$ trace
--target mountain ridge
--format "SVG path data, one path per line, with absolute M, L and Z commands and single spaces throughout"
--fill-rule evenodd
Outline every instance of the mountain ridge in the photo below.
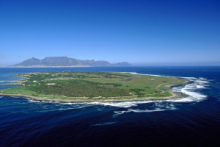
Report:
M 91 67 L 108 66 L 131 66 L 131 64 L 127 62 L 121 62 L 112 64 L 107 61 L 101 60 L 95 61 L 97 60 L 83 60 L 67 57 L 46 57 L 43 59 L 41 59 L 41 60 L 34 57 L 31 58 L 23 61 L 23 62 L 13 65 L 13 67 Z

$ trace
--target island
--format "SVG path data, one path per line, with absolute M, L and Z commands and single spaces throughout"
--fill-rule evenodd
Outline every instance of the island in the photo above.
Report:
M 21 96 L 31 98 L 38 100 L 46 101 L 65 102 L 92 102 L 96 101 L 101 102 L 127 101 L 140 100 L 144 100 L 167 99 L 176 98 L 177 94 L 172 91 L 172 86 L 187 84 L 189 82 L 187 81 L 176 77 L 145 75 L 131 73 L 111 72 L 74 72 L 67 71 L 63 72 L 48 72 L 30 73 L 18 74 L 14 76 L 22 77 L 22 80 L 16 81 L 12 84 L 23 85 L 14 88 L 6 89 L 0 91 L 0 95 L 17 96 Z

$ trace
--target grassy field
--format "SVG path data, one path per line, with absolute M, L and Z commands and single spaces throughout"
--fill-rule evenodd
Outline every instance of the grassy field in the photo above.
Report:
M 24 86 L 8 89 L 2 90 L 1 93 L 6 94 L 14 94 L 27 95 L 37 97 L 46 97 L 50 99 L 71 100 L 119 100 L 126 99 L 139 98 L 156 97 L 154 98 L 163 97 L 168 97 L 172 95 L 170 86 L 175 85 L 181 85 L 186 83 L 186 81 L 178 78 L 172 77 L 163 77 L 146 75 L 142 75 L 126 73 L 102 72 L 47 72 L 43 73 L 31 73 L 15 75 L 20 77 L 24 77 L 25 79 L 21 81 L 17 81 L 16 84 L 21 84 Z

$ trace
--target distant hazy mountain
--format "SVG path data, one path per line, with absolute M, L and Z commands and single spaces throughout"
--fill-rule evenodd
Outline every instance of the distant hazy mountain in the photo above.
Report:
M 14 65 L 15 66 L 21 66 L 28 67 L 32 66 L 36 67 L 37 66 L 41 67 L 50 66 L 130 66 L 132 65 L 126 62 L 123 62 L 112 64 L 107 61 L 103 61 L 87 60 L 80 60 L 72 58 L 66 57 L 47 57 L 41 60 L 33 57 L 34 58 L 28 59 L 18 64 Z

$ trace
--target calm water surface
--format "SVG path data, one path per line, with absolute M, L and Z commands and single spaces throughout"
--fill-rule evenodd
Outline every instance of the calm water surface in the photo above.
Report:
M 85 147 L 102 146 L 133 146 L 137 147 L 150 146 L 220 146 L 220 67 L 119 67 L 92 67 L 88 68 L 32 68 L 28 69 L 16 68 L 0 68 L 0 80 L 20 80 L 13 74 L 35 72 L 58 71 L 103 71 L 126 72 L 135 72 L 141 74 L 148 74 L 183 77 L 195 83 L 184 86 L 174 87 L 174 91 L 180 91 L 190 96 L 172 100 L 160 101 L 147 101 L 129 102 L 107 103 L 57 103 L 41 102 L 19 97 L 0 96 L 0 146 L 25 146 L 29 147 L 38 146 L 81 146 Z M 5 83 L 0 83 L 0 89 L 14 87 Z

